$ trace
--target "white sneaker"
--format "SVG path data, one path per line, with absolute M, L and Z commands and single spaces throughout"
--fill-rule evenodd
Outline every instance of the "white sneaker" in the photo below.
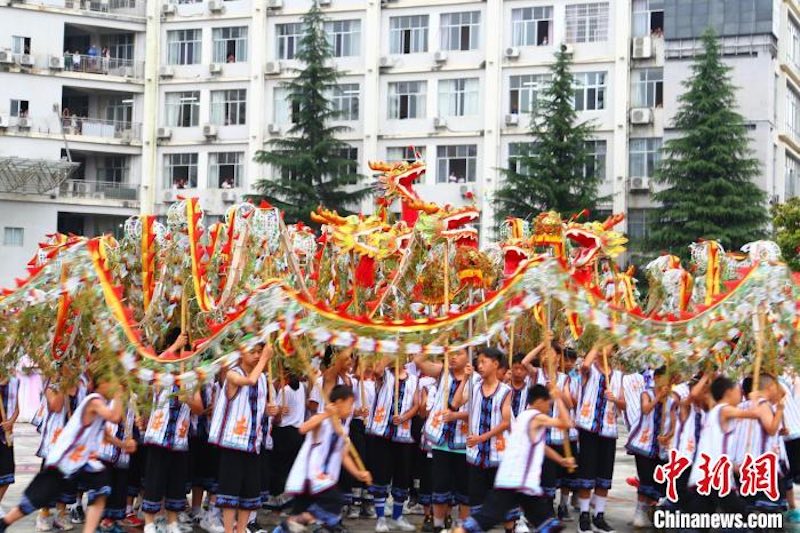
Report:
M 152 524 L 146 524 L 143 529 L 143 533 L 157 533 L 157 528 L 155 523 L 150 523 Z
M 529 529 L 524 517 L 520 517 L 522 518 L 518 519 L 515 525 L 515 533 L 529 533 Z
M 647 513 L 646 509 L 641 507 L 637 507 L 633 519 L 632 524 L 634 528 L 649 528 L 652 524 Z
M 173 523 L 169 523 L 166 527 L 166 533 L 183 533 L 183 531 L 180 526 L 181 525 L 177 522 L 171 522 Z
M 418 503 L 411 505 L 407 500 L 404 504 L 403 511 L 404 515 L 424 515 L 424 510 L 423 506 Z
M 200 522 L 199 527 L 209 533 L 224 533 L 224 527 L 221 521 L 218 516 L 213 510 L 210 510 L 204 514 Z
M 358 519 L 360 516 L 360 506 L 352 505 L 351 505 L 348 510 L 347 517 L 349 519 Z
M 58 515 L 53 518 L 52 523 L 52 529 L 58 531 L 70 531 L 75 528 L 74 524 L 67 513 L 63 515 Z
M 382 517 L 377 519 L 375 530 L 376 533 L 389 533 L 390 531 L 389 525 L 387 519 L 384 517 Z
M 398 520 L 391 519 L 387 520 L 389 528 L 393 531 L 412 532 L 416 531 L 416 527 L 407 520 L 405 516 L 401 516 Z
M 46 517 L 41 515 L 42 514 L 37 514 L 35 525 L 35 530 L 38 532 L 45 532 L 52 531 L 51 516 Z

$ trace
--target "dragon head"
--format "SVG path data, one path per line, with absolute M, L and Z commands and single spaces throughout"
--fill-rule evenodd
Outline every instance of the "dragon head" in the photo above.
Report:
M 417 160 L 412 162 L 402 161 L 391 163 L 380 161 L 372 161 L 368 163 L 371 170 L 379 172 L 377 176 L 378 186 L 382 189 L 384 198 L 387 202 L 396 198 L 400 198 L 403 211 L 403 218 L 409 225 L 413 226 L 417 219 L 417 212 L 420 211 L 427 214 L 434 214 L 440 210 L 439 205 L 423 202 L 413 188 L 413 184 L 425 173 L 426 168 L 425 161 Z
M 614 258 L 625 251 L 626 236 L 611 229 L 624 219 L 624 215 L 612 215 L 603 222 L 569 223 L 564 233 L 565 238 L 572 245 L 570 261 L 572 268 L 577 270 L 593 265 L 601 256 Z
M 505 233 L 505 238 L 501 244 L 501 248 L 503 257 L 503 273 L 505 277 L 510 277 L 517 273 L 520 269 L 528 260 L 532 252 L 528 241 L 529 237 L 529 224 L 524 220 L 519 218 L 509 217 L 504 222 L 501 229 L 501 233 Z
M 471 205 L 459 208 L 453 208 L 450 206 L 445 206 L 444 210 L 440 214 L 443 227 L 441 234 L 444 237 L 453 241 L 458 246 L 468 246 L 474 248 L 478 248 L 478 231 L 470 224 L 480 219 L 480 212 L 476 207 Z

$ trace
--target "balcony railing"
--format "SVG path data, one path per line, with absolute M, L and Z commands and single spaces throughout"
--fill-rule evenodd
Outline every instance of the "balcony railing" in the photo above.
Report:
M 79 180 L 71 179 L 62 183 L 59 189 L 59 196 L 67 198 L 104 199 L 138 201 L 139 197 L 139 188 L 135 185 L 125 183 L 109 181 L 99 181 Z
M 108 139 L 115 139 L 126 142 L 136 142 L 141 140 L 141 124 L 132 122 L 105 120 L 96 118 L 75 116 L 59 118 L 55 117 L 10 117 L 7 131 L 20 134 L 33 133 L 47 135 L 70 135 Z
M 73 9 L 86 12 L 105 13 L 116 15 L 124 15 L 141 17 L 145 17 L 146 5 L 146 0 L 22 0 L 24 1 L 16 0 L 17 2 L 32 5 L 64 9 Z
M 10 53 L 10 64 L 23 68 L 37 70 L 47 70 L 51 72 L 72 72 L 111 76 L 133 79 L 144 79 L 144 62 L 126 59 L 114 58 L 67 53 L 54 55 Z

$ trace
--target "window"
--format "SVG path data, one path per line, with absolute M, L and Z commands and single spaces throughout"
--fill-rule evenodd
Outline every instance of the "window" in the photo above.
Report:
M 663 34 L 664 22 L 664 0 L 633 0 L 633 37 L 640 37 L 648 36 L 652 34 L 660 35 Z
M 630 139 L 629 154 L 629 175 L 632 177 L 653 177 L 661 159 L 661 154 L 662 138 L 642 138 L 634 139 Z
M 389 83 L 389 119 L 400 119 L 423 118 L 426 116 L 426 82 L 422 81 L 410 81 L 408 82 L 401 82 Z
M 387 147 L 387 161 L 391 162 L 403 160 L 410 163 L 416 161 L 417 159 L 421 160 L 425 160 L 425 147 L 420 147 L 407 146 L 403 147 Z
M 449 80 L 440 80 L 438 83 L 438 90 L 439 102 L 438 111 L 441 116 L 470 116 L 478 114 L 478 104 L 479 82 L 477 78 L 461 78 Z
M 103 166 L 98 169 L 98 181 L 108 182 L 120 184 L 127 183 L 129 170 L 128 163 L 128 158 L 125 156 L 108 156 L 103 158 Z
M 584 171 L 584 176 L 588 178 L 591 177 L 598 177 L 600 182 L 606 181 L 606 164 L 607 144 L 605 140 L 593 140 L 587 141 L 586 146 L 590 156 L 590 159 L 585 166 Z
M 129 33 L 123 34 L 113 34 L 108 37 L 108 44 L 109 52 L 112 58 L 120 59 L 129 61 L 134 59 L 134 35 Z
M 437 183 L 459 183 L 472 182 L 476 181 L 477 145 L 448 145 L 448 146 L 437 146 Z
M 628 226 L 628 237 L 632 240 L 642 240 L 648 237 L 648 209 L 629 209 L 627 214 Z
M 234 90 L 211 91 L 211 123 L 218 125 L 244 125 L 246 120 L 246 89 L 232 89 Z
M 201 63 L 201 47 L 202 33 L 200 29 L 191 29 L 187 30 L 172 30 L 167 32 L 168 56 L 168 63 L 172 65 L 184 65 L 197 64 Z
M 285 87 L 277 87 L 274 91 L 274 120 L 277 125 L 287 125 L 295 122 L 295 118 L 299 111 L 299 102 L 293 102 L 290 96 L 290 90 Z
M 288 23 L 276 25 L 277 39 L 278 58 L 283 60 L 294 59 L 300 47 L 300 43 L 304 33 L 303 23 Z
M 800 178 L 798 172 L 800 169 L 800 161 L 791 156 L 786 152 L 785 171 L 785 190 L 787 199 L 797 196 L 799 191 L 798 188 L 798 178 Z
M 787 108 L 786 113 L 787 125 L 787 129 L 794 139 L 800 139 L 800 96 L 791 87 L 787 87 Z
M 646 69 L 636 70 L 632 72 L 633 85 L 632 89 L 633 107 L 644 107 L 651 108 L 663 106 L 663 68 L 650 68 Z
M 133 118 L 133 99 L 128 97 L 110 97 L 105 108 L 106 120 L 110 121 L 121 127 L 129 128 Z
M 12 36 L 12 51 L 14 55 L 21 54 L 31 54 L 31 38 L 22 36 Z
M 509 155 L 508 164 L 509 170 L 518 174 L 526 175 L 529 173 L 527 168 L 523 163 L 522 158 L 530 154 L 534 144 L 530 142 L 516 142 L 509 144 Z
M 342 176 L 349 176 L 351 179 L 346 180 L 346 184 L 353 185 L 358 184 L 358 149 L 352 146 L 348 146 L 340 150 L 338 154 L 339 158 L 348 161 L 339 169 L 339 174 Z
M 334 57 L 348 57 L 360 55 L 360 45 L 361 27 L 360 20 L 351 20 L 329 21 L 325 23 L 325 29 L 328 41 L 331 47 Z
M 166 118 L 166 126 L 171 127 L 195 127 L 199 125 L 200 91 L 183 91 L 181 92 L 171 92 L 165 93 Z
M 332 92 L 332 102 L 337 114 L 336 119 L 345 121 L 354 121 L 359 119 L 359 110 L 360 88 L 359 84 L 340 84 L 334 86 Z
M 524 113 L 531 113 L 535 111 L 540 93 L 544 90 L 545 84 L 549 81 L 550 76 L 546 74 L 534 74 L 530 75 L 510 76 L 510 107 L 509 112 L 513 114 Z
M 214 28 L 212 33 L 213 37 L 213 61 L 216 63 L 230 63 L 243 62 L 247 61 L 247 51 L 248 31 L 248 27 L 227 27 L 223 28 Z
M 166 154 L 166 167 L 165 171 L 166 179 L 166 187 L 174 187 L 179 189 L 192 188 L 197 188 L 197 177 L 198 153 L 180 153 L 176 154 Z
M 552 42 L 553 20 L 553 6 L 544 6 L 542 7 L 531 7 L 515 9 L 512 10 L 512 36 L 513 46 L 546 46 Z
M 24 242 L 24 228 L 18 227 L 4 227 L 4 238 L 3 242 L 4 246 L 14 246 L 19 247 L 23 246 Z
M 242 187 L 244 168 L 244 152 L 221 152 L 215 153 L 213 152 L 209 154 L 209 176 L 208 187 L 226 189 Z
M 789 38 L 787 44 L 787 54 L 789 62 L 793 64 L 796 68 L 800 69 L 800 28 L 793 18 L 789 16 L 788 23 L 788 30 Z
M 464 51 L 477 49 L 479 45 L 480 11 L 472 11 L 474 12 L 450 13 L 442 13 L 440 21 L 441 49 L 451 51 Z
M 606 85 L 606 72 L 584 72 L 574 74 L 575 87 L 574 92 L 574 103 L 576 111 L 591 110 L 600 110 L 604 109 Z
M 13 117 L 27 117 L 29 112 L 29 102 L 26 100 L 16 100 L 12 99 L 10 102 L 10 115 Z
M 401 54 L 420 53 L 427 52 L 428 48 L 428 15 L 416 15 L 412 16 L 390 17 L 390 53 L 395 54 Z
M 566 41 L 570 43 L 586 43 L 591 42 L 606 41 L 608 37 L 609 4 L 604 2 L 602 3 L 590 3 L 570 5 L 566 6 Z

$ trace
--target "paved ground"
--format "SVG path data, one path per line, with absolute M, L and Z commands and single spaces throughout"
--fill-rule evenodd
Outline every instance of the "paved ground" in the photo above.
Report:
M 632 457 L 625 454 L 620 444 L 616 457 L 614 485 L 610 493 L 606 512 L 608 521 L 620 532 L 630 532 L 635 530 L 627 524 L 632 517 L 636 501 L 635 490 L 626 484 L 626 478 L 635 476 L 635 467 Z M 18 502 L 24 489 L 40 467 L 40 461 L 34 454 L 38 446 L 39 436 L 30 424 L 17 424 L 14 434 L 16 461 L 16 484 L 11 486 L 3 501 L 3 506 L 6 510 Z M 374 520 L 356 520 L 345 522 L 353 533 L 372 533 L 374 526 Z M 33 517 L 29 517 L 14 526 L 11 530 L 21 533 L 32 533 L 34 529 Z M 277 516 L 264 513 L 259 518 L 260 524 L 265 527 L 277 522 Z M 567 531 L 575 531 L 575 521 L 568 525 Z M 418 522 L 420 517 L 412 517 L 413 522 Z M 76 533 L 80 531 L 79 526 L 75 529 Z

